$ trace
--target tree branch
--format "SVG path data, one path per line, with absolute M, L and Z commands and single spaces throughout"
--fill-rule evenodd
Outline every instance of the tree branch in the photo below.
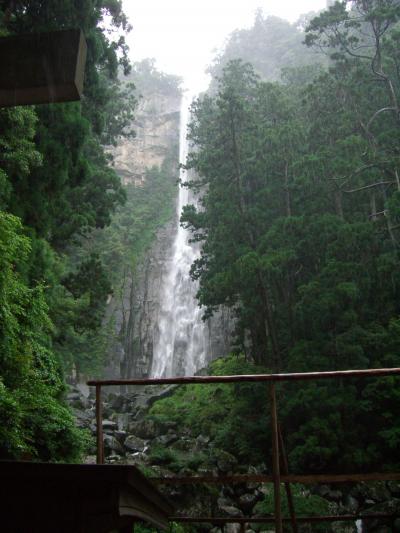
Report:
M 355 189 L 344 191 L 342 192 L 348 193 L 352 193 L 367 189 L 375 187 L 382 185 L 390 184 L 394 184 L 397 182 L 393 181 L 383 181 L 372 184 L 371 184 Z

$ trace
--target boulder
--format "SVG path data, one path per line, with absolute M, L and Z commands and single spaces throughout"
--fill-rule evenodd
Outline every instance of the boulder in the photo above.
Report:
M 314 492 L 323 498 L 324 498 L 331 501 L 338 502 L 343 498 L 343 494 L 341 491 L 332 489 L 327 485 L 322 484 L 314 490 Z
M 230 523 L 229 523 L 225 525 L 224 529 L 224 533 L 240 533 L 241 529 L 241 528 L 240 524 Z
M 110 455 L 114 452 L 119 455 L 124 455 L 124 449 L 122 446 L 114 436 L 105 434 L 107 435 L 104 435 L 104 447 L 106 455 Z
M 115 421 L 109 420 L 108 421 L 107 419 L 102 421 L 102 426 L 104 431 L 112 431 L 117 430 L 117 424 Z
M 399 497 L 400 497 L 400 482 L 398 481 L 388 481 L 386 485 L 392 496 Z
M 153 440 L 154 444 L 158 444 L 162 446 L 168 446 L 173 443 L 177 441 L 179 439 L 178 435 L 177 435 L 173 433 L 167 433 L 169 434 L 161 435 Z
M 178 386 L 173 384 L 171 385 L 163 386 L 156 389 L 152 386 L 151 394 L 147 399 L 147 406 L 150 408 L 155 402 L 164 398 L 170 397 Z
M 325 498 L 331 501 L 337 502 L 336 503 L 341 501 L 343 497 L 343 493 L 341 491 L 337 490 L 331 490 L 326 494 Z
M 222 491 L 221 491 L 224 497 L 234 499 L 235 497 L 235 493 L 234 486 L 232 485 L 225 485 L 222 489 Z
M 131 417 L 128 413 L 120 413 L 116 415 L 116 420 L 119 431 L 120 430 L 126 431 L 128 428 Z
M 253 466 L 249 466 L 247 472 L 250 475 L 259 475 L 266 474 L 267 472 L 266 466 L 267 465 L 263 464 L 257 467 Z M 261 486 L 260 483 L 256 482 L 248 482 L 247 485 L 248 490 L 256 490 Z
M 243 515 L 242 511 L 236 507 L 235 508 L 234 502 L 226 498 L 218 498 L 217 503 L 219 509 L 225 514 L 229 516 L 236 517 L 242 517 Z
M 382 481 L 371 483 L 361 483 L 354 487 L 351 491 L 351 495 L 360 501 L 365 501 L 366 504 L 368 500 L 377 503 L 387 501 L 391 496 L 391 492 L 390 492 L 386 483 Z
M 140 465 L 144 465 L 148 464 L 148 458 L 145 452 L 135 452 L 127 455 L 124 459 L 124 464 L 139 466 Z
M 73 410 L 76 422 L 77 427 L 82 428 L 90 428 L 93 422 L 93 416 L 92 411 L 75 409 Z
M 212 457 L 216 464 L 218 469 L 222 473 L 226 473 L 230 472 L 234 470 L 238 463 L 236 458 L 231 454 L 223 450 L 215 449 L 212 453 Z
M 356 514 L 358 510 L 359 506 L 359 504 L 356 498 L 355 499 L 352 495 L 348 494 L 345 499 L 345 507 L 349 512 L 349 514 Z
M 234 485 L 234 492 L 237 497 L 239 497 L 245 494 L 250 491 L 247 488 L 247 484 L 245 483 L 238 483 Z
M 196 439 L 196 450 L 200 451 L 208 448 L 208 446 L 210 442 L 210 437 L 206 436 L 200 434 Z
M 91 402 L 84 396 L 81 393 L 77 392 L 71 392 L 67 394 L 66 399 L 67 403 L 72 407 L 78 409 L 87 409 L 91 407 Z
M 373 506 L 362 512 L 363 515 L 384 513 L 387 514 L 398 515 L 400 512 L 400 499 L 392 498 L 387 501 L 378 503 Z M 380 533 L 384 531 L 393 531 L 390 527 L 391 523 L 390 518 L 389 520 L 383 519 L 372 519 L 363 521 L 363 532 Z
M 195 444 L 194 440 L 188 437 L 180 437 L 173 443 L 173 447 L 174 449 L 186 452 L 190 452 L 195 448 Z
M 146 441 L 134 435 L 130 435 L 125 439 L 124 443 L 124 447 L 130 452 L 143 452 L 145 449 L 147 445 Z
M 118 430 L 113 433 L 114 435 L 121 444 L 123 444 L 124 443 L 126 438 L 127 438 L 127 432 L 125 431 Z
M 145 439 L 153 439 L 159 436 L 164 433 L 164 428 L 162 424 L 152 419 L 146 419 L 136 422 L 130 423 L 128 427 L 128 431 L 138 437 Z
M 108 403 L 104 402 L 103 405 L 102 414 L 104 419 L 109 419 L 114 413 L 114 412 L 111 408 Z
M 122 460 L 121 456 L 117 454 L 112 454 L 107 457 L 107 463 L 113 464 L 118 463 Z
M 121 394 L 117 394 L 119 395 L 110 395 L 108 399 L 110 406 L 110 407 L 114 412 L 121 413 L 125 413 L 127 409 L 128 402 L 127 398 L 123 395 Z
M 238 500 L 238 504 L 240 508 L 241 509 L 246 513 L 251 511 L 257 502 L 258 500 L 257 495 L 254 493 L 248 493 L 241 495 Z
M 261 484 L 258 489 L 258 493 L 261 497 L 262 498 L 264 496 L 270 496 L 273 492 L 273 488 L 271 484 Z

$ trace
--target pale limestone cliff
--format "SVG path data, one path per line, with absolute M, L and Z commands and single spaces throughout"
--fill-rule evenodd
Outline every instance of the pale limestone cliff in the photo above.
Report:
M 114 168 L 120 176 L 124 184 L 133 183 L 138 186 L 144 183 L 146 170 L 154 166 L 160 167 L 169 153 L 177 137 L 177 132 L 179 125 L 180 98 L 176 95 L 164 95 L 159 92 L 155 92 L 140 98 L 133 127 L 136 133 L 136 137 L 132 139 L 121 139 L 117 146 L 110 151 L 114 159 Z

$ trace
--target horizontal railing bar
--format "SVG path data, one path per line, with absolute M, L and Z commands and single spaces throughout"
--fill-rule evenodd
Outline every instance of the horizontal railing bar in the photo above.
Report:
M 380 369 L 347 370 L 341 371 L 314 372 L 296 373 L 270 374 L 241 375 L 223 376 L 198 376 L 163 378 L 120 379 L 102 380 L 90 380 L 86 383 L 90 386 L 144 385 L 183 384 L 191 384 L 250 382 L 272 382 L 303 381 L 320 379 L 341 378 L 380 377 L 400 375 L 400 368 L 384 368 Z
M 315 484 L 324 483 L 338 483 L 357 482 L 380 481 L 400 481 L 400 473 L 366 473 L 364 474 L 346 474 L 286 475 L 281 475 L 281 483 L 288 483 Z M 158 484 L 170 485 L 179 484 L 198 484 L 202 483 L 215 484 L 230 484 L 251 482 L 268 483 L 273 483 L 273 475 L 262 475 L 250 474 L 248 475 L 216 476 L 206 475 L 202 476 L 152 477 L 149 478 L 153 483 Z
M 168 518 L 170 522 L 193 523 L 206 523 L 217 524 L 236 523 L 240 524 L 257 523 L 273 523 L 276 519 L 270 516 L 266 517 L 199 517 L 173 516 Z M 334 515 L 316 516 L 296 517 L 296 521 L 305 523 L 329 521 L 331 522 L 340 521 L 347 521 L 366 520 L 384 518 L 396 519 L 399 515 L 398 513 L 394 514 L 380 513 L 373 513 L 375 514 L 357 515 Z M 285 517 L 281 520 L 285 522 L 290 522 L 292 518 Z

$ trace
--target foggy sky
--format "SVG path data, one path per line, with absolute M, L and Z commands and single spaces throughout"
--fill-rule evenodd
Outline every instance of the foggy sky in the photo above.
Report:
M 192 92 L 197 92 L 205 89 L 208 83 L 204 70 L 214 57 L 217 49 L 221 49 L 225 40 L 234 29 L 252 26 L 256 9 L 261 6 L 265 15 L 275 15 L 293 22 L 297 20 L 300 14 L 326 7 L 326 0 L 127 0 L 123 0 L 124 10 L 134 28 L 127 38 L 130 49 L 130 58 L 135 61 L 148 57 L 154 57 L 158 68 L 166 72 L 178 75 L 184 78 L 184 85 Z

